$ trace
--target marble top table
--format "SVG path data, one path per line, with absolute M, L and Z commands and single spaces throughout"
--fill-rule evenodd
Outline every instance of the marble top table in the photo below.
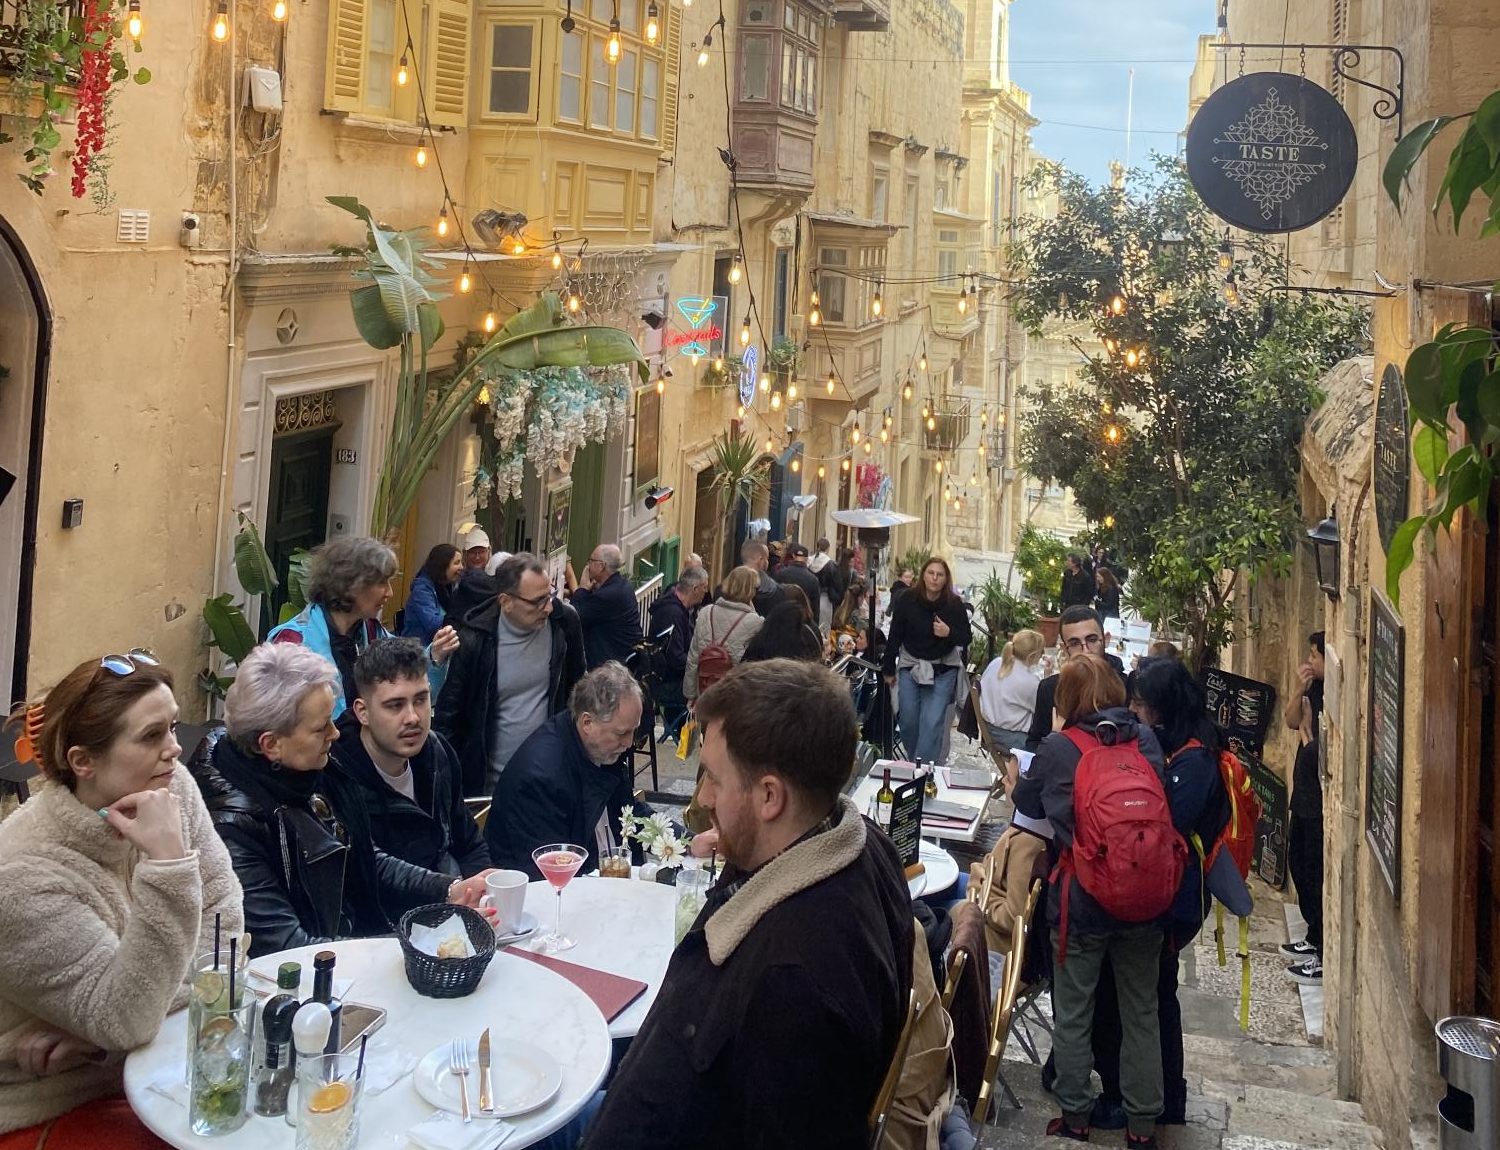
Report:
M 612 1054 L 611 1036 L 602 1015 L 592 1001 L 568 981 L 528 960 L 497 952 L 473 995 L 453 1000 L 422 997 L 407 983 L 400 943 L 390 938 L 345 941 L 297 949 L 253 960 L 253 968 L 274 973 L 281 961 L 298 961 L 310 970 L 315 952 L 331 948 L 338 956 L 336 975 L 353 980 L 348 999 L 384 1008 L 389 1014 L 377 1038 L 395 1043 L 417 1058 L 457 1037 L 475 1038 L 488 1025 L 494 1037 L 525 1041 L 550 1053 L 562 1067 L 562 1088 L 548 1105 L 508 1120 L 516 1128 L 504 1150 L 529 1146 L 558 1129 L 579 1112 L 604 1081 Z M 125 1067 L 126 1095 L 134 1111 L 154 1134 L 180 1150 L 200 1150 L 211 1145 L 224 1150 L 292 1150 L 296 1131 L 281 1118 L 253 1116 L 235 1133 L 208 1139 L 190 1133 L 187 1108 L 152 1091 L 149 1084 L 166 1074 L 185 1074 L 187 1012 L 169 1015 L 153 1042 L 129 1055 Z M 408 1075 L 380 1094 L 364 1098 L 359 1147 L 373 1149 L 394 1146 L 392 1139 L 433 1114 Z
M 936 840 L 949 840 L 970 843 L 974 842 L 989 799 L 989 791 L 949 788 L 944 780 L 944 770 L 938 769 L 936 776 L 939 801 L 954 803 L 972 809 L 972 818 L 965 827 L 941 826 L 923 823 L 923 837 Z M 878 769 L 881 765 L 878 760 L 875 772 L 860 780 L 849 794 L 861 813 L 868 812 L 872 801 L 882 782 Z
M 645 982 L 648 989 L 608 1025 L 612 1038 L 629 1038 L 637 1034 L 661 986 L 674 946 L 675 887 L 636 879 L 606 878 L 595 875 L 578 875 L 564 889 L 562 897 L 563 933 L 576 941 L 576 947 L 553 956 L 560 960 Z M 533 939 L 551 931 L 557 909 L 554 889 L 546 882 L 531 882 L 526 891 L 525 912 L 534 916 L 539 926 L 535 936 L 514 945 L 518 949 L 541 949 Z

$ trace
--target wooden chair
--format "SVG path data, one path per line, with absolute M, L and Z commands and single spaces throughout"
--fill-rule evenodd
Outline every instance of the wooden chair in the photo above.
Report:
M 968 957 L 967 951 L 955 950 L 950 952 L 944 988 L 941 997 L 941 1005 L 945 1011 L 950 1009 L 960 983 Z
M 971 683 L 970 696 L 975 713 L 980 744 L 994 763 L 999 774 L 1003 777 L 1005 766 L 1005 756 L 996 749 L 980 708 L 981 698 L 978 680 Z
M 868 1122 L 870 1133 L 869 1150 L 880 1150 L 884 1137 L 889 1113 L 906 1059 L 917 1014 L 917 995 L 913 990 L 909 995 L 905 1017 L 892 1058 L 869 1115 Z
M 974 1130 L 988 1123 L 994 1103 L 994 1090 L 997 1083 L 1009 1104 L 1017 1110 L 1023 1108 L 1003 1075 L 1001 1064 L 1008 1040 L 1027 949 L 1031 918 L 1043 887 L 1042 883 L 1034 882 L 1029 892 L 1023 916 L 1018 921 L 1013 932 L 1011 953 L 1007 958 L 1002 985 L 993 1016 L 984 1080 L 972 1112 Z
M 480 832 L 484 832 L 488 816 L 492 804 L 490 798 L 477 797 L 475 798 L 465 798 L 464 803 L 473 817 Z

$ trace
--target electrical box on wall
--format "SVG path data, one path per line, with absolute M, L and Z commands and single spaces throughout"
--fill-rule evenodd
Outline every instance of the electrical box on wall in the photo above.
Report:
M 245 91 L 244 104 L 255 111 L 270 114 L 281 114 L 283 103 L 281 77 L 274 69 L 255 67 L 248 67 L 245 72 Z

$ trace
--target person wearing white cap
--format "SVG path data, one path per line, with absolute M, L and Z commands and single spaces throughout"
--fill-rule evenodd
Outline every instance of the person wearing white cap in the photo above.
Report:
M 475 524 L 462 537 L 461 547 L 464 555 L 465 569 L 477 569 L 482 571 L 486 569 L 492 554 L 490 540 L 486 532 Z

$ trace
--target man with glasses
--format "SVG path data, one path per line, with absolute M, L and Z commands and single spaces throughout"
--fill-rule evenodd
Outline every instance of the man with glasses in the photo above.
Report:
M 1099 615 L 1090 607 L 1076 604 L 1064 610 L 1059 623 L 1059 646 L 1062 659 L 1092 654 L 1103 656 L 1124 682 L 1125 676 L 1123 665 L 1116 655 L 1105 652 L 1105 637 Z M 1053 674 L 1040 682 L 1032 723 L 1025 744 L 1026 751 L 1035 752 L 1044 738 L 1054 730 L 1054 703 L 1058 674 Z
M 594 549 L 570 598 L 583 630 L 585 659 L 591 671 L 609 661 L 627 663 L 636 645 L 643 640 L 639 609 L 631 583 L 622 573 L 623 557 L 619 546 L 601 544 Z
M 459 624 L 460 637 L 471 648 L 453 661 L 444 692 L 439 698 L 433 725 L 459 752 L 465 796 L 492 795 L 497 778 L 521 743 L 551 715 L 565 709 L 572 688 L 584 674 L 584 641 L 577 613 L 555 597 L 545 567 L 535 555 L 519 553 L 505 560 L 494 573 L 495 597 L 468 612 Z

